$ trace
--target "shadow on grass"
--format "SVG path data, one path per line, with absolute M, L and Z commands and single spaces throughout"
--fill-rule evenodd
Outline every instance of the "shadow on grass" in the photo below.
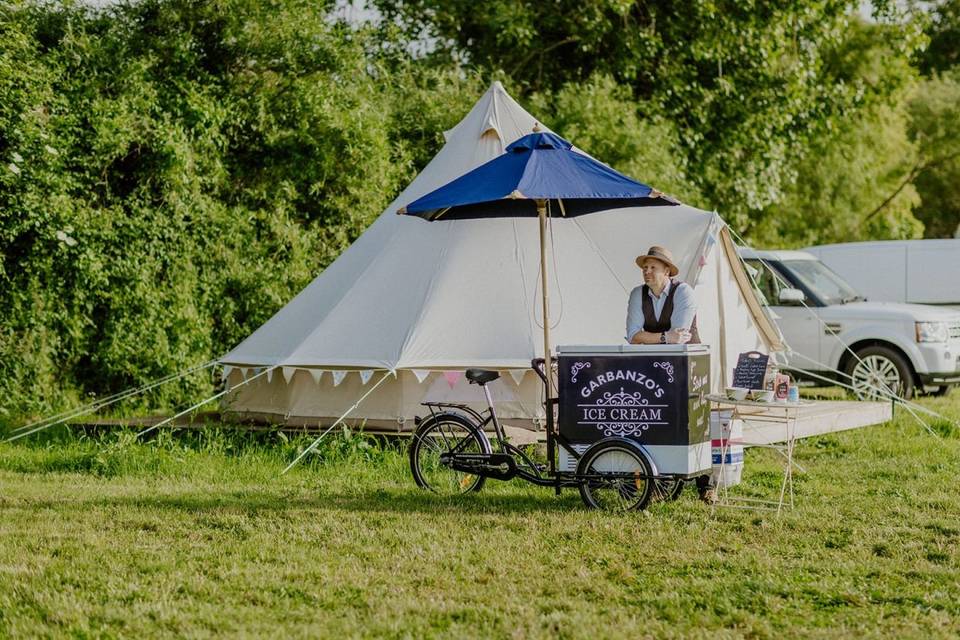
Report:
M 125 496 L 51 500 L 47 499 L 29 500 L 30 508 L 45 508 L 86 510 L 92 508 L 139 508 L 160 511 L 180 511 L 191 514 L 232 511 L 253 515 L 311 510 L 328 510 L 376 513 L 416 513 L 421 514 L 460 513 L 464 514 L 505 513 L 567 512 L 582 506 L 577 491 L 567 491 L 558 499 L 547 489 L 535 494 L 519 493 L 483 493 L 453 497 L 442 497 L 412 488 L 408 490 L 373 490 L 360 493 L 329 493 L 307 498 L 298 496 L 289 497 L 267 492 L 233 492 L 207 496 L 190 494 L 146 496 Z

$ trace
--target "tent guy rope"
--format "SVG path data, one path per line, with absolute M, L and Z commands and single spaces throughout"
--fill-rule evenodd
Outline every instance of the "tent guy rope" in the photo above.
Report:
M 148 433 L 165 425 L 182 416 L 195 410 L 201 406 L 219 398 L 234 390 L 247 384 L 258 378 L 275 370 L 278 366 L 274 365 L 232 387 L 227 386 L 224 390 L 164 420 L 157 424 L 147 428 L 136 434 L 136 437 L 139 438 Z
M 156 380 L 139 387 L 125 390 L 85 405 L 20 427 L 14 430 L 14 435 L 7 439 L 6 442 L 11 442 L 43 430 L 63 423 L 74 418 L 96 411 L 120 401 L 139 394 L 184 377 L 192 373 L 209 368 L 217 364 L 217 360 L 211 360 L 206 362 Z
M 322 433 L 281 472 L 281 476 L 285 474 L 291 469 L 305 456 L 312 451 L 327 434 L 335 427 L 339 424 L 354 410 L 377 388 L 389 377 L 396 377 L 396 370 L 391 370 L 384 373 L 384 376 L 342 415 Z
M 903 399 L 891 394 L 888 397 L 891 401 L 904 407 L 926 430 L 939 439 L 940 435 L 933 431 L 929 425 L 917 415 L 916 410 L 932 416 L 957 424 L 957 423 L 949 418 L 927 408 Z M 837 379 L 820 375 L 814 372 L 788 365 L 784 367 L 789 370 L 801 371 L 806 375 L 810 376 L 857 393 L 857 391 L 851 384 L 847 384 Z M 789 355 L 798 357 L 802 359 L 830 370 L 827 366 L 812 359 L 798 352 L 791 350 Z M 834 372 L 844 376 L 846 375 L 835 371 Z

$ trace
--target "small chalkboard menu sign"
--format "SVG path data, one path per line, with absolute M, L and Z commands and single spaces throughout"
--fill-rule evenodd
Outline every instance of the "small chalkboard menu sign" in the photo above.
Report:
M 756 351 L 741 353 L 734 371 L 733 380 L 733 386 L 738 388 L 753 389 L 763 389 L 765 376 L 767 371 L 769 356 Z

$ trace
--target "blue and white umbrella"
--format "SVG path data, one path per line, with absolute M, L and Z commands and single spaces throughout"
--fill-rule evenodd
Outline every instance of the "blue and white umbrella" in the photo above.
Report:
M 571 143 L 553 133 L 539 132 L 522 137 L 508 146 L 505 153 L 401 208 L 398 213 L 417 216 L 429 220 L 486 217 L 538 216 L 538 205 L 556 201 L 563 218 L 621 206 L 638 206 L 676 203 L 651 187 L 626 176 L 574 149 Z M 500 203 L 495 207 L 485 206 L 492 203 Z

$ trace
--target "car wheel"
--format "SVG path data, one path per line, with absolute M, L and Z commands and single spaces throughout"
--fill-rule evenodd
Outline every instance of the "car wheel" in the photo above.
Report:
M 913 397 L 914 387 L 912 367 L 899 352 L 884 346 L 871 346 L 856 351 L 856 357 L 852 357 L 846 365 L 845 371 L 856 394 L 861 400 L 888 401 L 890 392 L 903 399 L 909 399 Z M 884 393 L 885 388 L 889 393 Z

